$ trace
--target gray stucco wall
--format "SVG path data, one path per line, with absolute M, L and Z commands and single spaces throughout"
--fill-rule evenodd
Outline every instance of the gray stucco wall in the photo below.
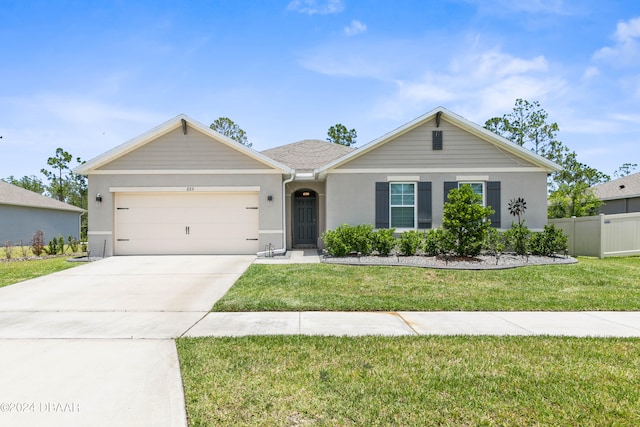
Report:
M 547 222 L 547 215 L 546 172 L 506 173 L 489 173 L 476 172 L 460 174 L 435 174 L 421 173 L 393 174 L 394 178 L 404 176 L 411 177 L 419 176 L 420 181 L 428 181 L 432 183 L 432 228 L 441 227 L 444 202 L 444 181 L 456 181 L 457 176 L 464 175 L 488 176 L 490 181 L 501 181 L 501 204 L 500 208 L 502 229 L 509 228 L 514 218 L 509 214 L 508 205 L 509 200 L 519 197 L 523 197 L 527 203 L 527 208 L 524 218 L 528 227 L 533 230 L 542 229 Z M 362 224 L 375 224 L 375 182 L 387 182 L 389 174 L 361 174 L 328 174 L 326 182 L 326 229 L 333 229 L 344 223 L 353 225 Z
M 33 235 L 37 230 L 42 230 L 45 235 L 45 243 L 54 237 L 61 235 L 67 240 L 69 235 L 77 239 L 80 233 L 80 214 L 76 212 L 8 205 L 0 205 L 0 244 L 10 240 L 14 246 L 19 244 L 21 239 L 24 245 L 29 245 Z
M 269 242 L 276 248 L 282 247 L 282 175 L 272 174 L 239 175 L 235 174 L 159 175 L 99 175 L 89 175 L 88 179 L 89 187 L 89 229 L 88 233 L 89 249 L 94 256 L 113 256 L 114 209 L 114 193 L 110 192 L 110 187 L 184 187 L 186 192 L 186 187 L 245 186 L 260 186 L 259 199 L 259 247 L 261 251 Z M 102 203 L 94 202 L 98 193 L 102 194 Z M 268 201 L 268 196 L 272 196 L 272 201 Z

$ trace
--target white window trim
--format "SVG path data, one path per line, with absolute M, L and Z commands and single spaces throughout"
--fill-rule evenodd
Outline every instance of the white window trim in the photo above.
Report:
M 417 200 L 417 182 L 409 181 L 398 181 L 394 182 L 389 182 L 389 228 L 393 228 L 392 223 L 393 220 L 392 215 L 392 207 L 408 207 L 408 205 L 393 205 L 391 202 L 391 196 L 392 194 L 391 189 L 391 185 L 396 184 L 412 184 L 414 189 L 414 202 L 413 206 L 414 210 L 414 221 L 413 219 L 414 226 L 410 227 L 396 228 L 396 231 L 400 232 L 409 230 L 413 230 L 417 229 L 417 224 L 418 214 L 417 209 L 418 205 Z
M 488 206 L 486 204 L 486 181 L 461 181 L 459 182 L 458 183 L 458 187 L 459 189 L 462 185 L 469 184 L 467 185 L 476 184 L 481 184 L 482 186 L 482 206 L 484 207 Z

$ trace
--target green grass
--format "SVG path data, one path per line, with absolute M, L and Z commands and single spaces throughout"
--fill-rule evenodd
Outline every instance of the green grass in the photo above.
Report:
M 0 287 L 9 285 L 26 280 L 77 266 L 79 263 L 70 263 L 66 261 L 68 256 L 52 258 L 38 260 L 0 262 Z
M 575 311 L 602 310 L 627 311 L 640 309 L 640 257 L 598 259 L 581 257 L 578 264 L 535 266 L 507 270 L 461 271 L 403 267 L 347 266 L 324 264 L 271 265 L 252 265 L 221 300 L 214 305 L 213 311 L 301 311 L 310 310 L 333 311 Z
M 343 426 L 358 425 L 525 425 L 638 426 L 640 420 L 640 339 L 611 339 L 540 337 L 367 337 L 356 338 L 279 336 L 275 337 L 214 338 L 185 338 L 177 340 L 190 426 L 295 425 Z

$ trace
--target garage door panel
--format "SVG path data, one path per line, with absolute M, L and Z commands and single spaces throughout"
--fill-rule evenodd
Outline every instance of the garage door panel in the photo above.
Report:
M 116 254 L 122 255 L 139 254 L 255 254 L 258 250 L 258 225 L 259 221 L 258 200 L 258 193 L 121 193 L 116 195 L 115 227 L 116 231 Z
M 137 223 L 132 224 L 121 224 L 118 228 L 118 238 L 131 240 L 142 240 L 175 239 L 181 238 L 187 233 L 186 226 L 174 224 L 147 223 L 142 226 Z
M 126 204 L 126 207 L 157 208 L 167 208 L 166 198 L 170 197 L 172 201 L 171 204 L 178 207 L 196 208 L 201 207 L 207 208 L 211 207 L 211 197 L 219 198 L 223 198 L 225 202 L 225 206 L 232 207 L 245 207 L 248 203 L 252 206 L 257 207 L 257 193 L 171 193 L 170 196 L 166 193 L 120 193 L 118 198 L 122 204 Z
M 253 223 L 257 226 L 259 217 L 258 210 L 254 209 L 221 207 L 219 208 L 169 208 L 161 209 L 157 208 L 153 209 L 147 208 L 130 208 L 125 211 L 121 210 L 117 212 L 116 217 L 118 224 L 171 224 L 186 225 L 202 223 L 211 223 L 242 224 Z

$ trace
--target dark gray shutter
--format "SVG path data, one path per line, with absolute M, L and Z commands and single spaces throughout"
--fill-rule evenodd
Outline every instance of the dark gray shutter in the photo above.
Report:
M 389 228 L 389 182 L 376 182 L 375 187 L 375 228 Z
M 448 201 L 448 194 L 451 190 L 459 188 L 458 187 L 458 182 L 449 182 L 445 181 L 444 184 L 444 202 L 447 203 Z
M 417 228 L 422 229 L 428 229 L 432 227 L 432 187 L 431 182 L 418 182 L 418 197 L 417 201 L 418 205 L 418 221 Z
M 442 150 L 443 148 L 443 132 L 441 131 L 436 130 L 432 131 L 432 149 L 435 150 Z
M 501 228 L 501 217 L 500 213 L 501 207 L 501 187 L 499 181 L 487 181 L 487 195 L 486 199 L 487 205 L 494 209 L 495 213 L 488 218 L 491 220 L 491 226 L 495 228 Z

